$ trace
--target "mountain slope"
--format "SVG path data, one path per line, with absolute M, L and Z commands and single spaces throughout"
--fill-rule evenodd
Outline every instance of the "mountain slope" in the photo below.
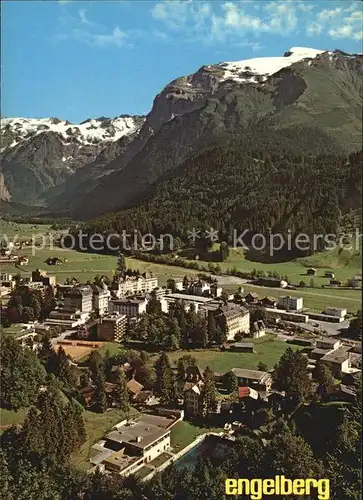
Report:
M 31 203 L 41 202 L 49 188 L 56 186 L 71 176 L 84 165 L 94 160 L 97 156 L 107 145 L 133 134 L 137 133 L 145 118 L 137 116 L 133 117 L 125 115 L 114 119 L 101 118 L 97 119 L 90 119 L 78 125 L 74 125 L 69 122 L 51 118 L 47 119 L 7 118 L 1 120 L 1 160 L 3 173 L 6 184 L 14 202 Z
M 203 67 L 194 74 L 171 82 L 155 99 L 153 107 L 137 137 L 123 155 L 114 159 L 108 167 L 113 173 L 103 178 L 93 190 L 74 204 L 74 216 L 84 218 L 132 205 L 146 195 L 154 182 L 167 172 L 176 168 L 190 155 L 204 148 L 217 139 L 227 138 L 237 134 L 244 134 L 247 129 L 258 122 L 273 129 L 285 129 L 303 127 L 305 131 L 311 128 L 312 143 L 316 132 L 329 140 L 324 140 L 324 149 L 307 148 L 312 153 L 334 151 L 348 152 L 359 148 L 361 143 L 361 96 L 362 56 L 343 54 L 339 51 L 331 52 L 316 51 L 312 49 L 294 48 L 279 58 L 265 58 Z
M 86 222 L 84 232 L 117 232 L 121 234 L 123 230 L 132 235 L 136 229 L 143 234 L 150 232 L 155 235 L 170 233 L 188 242 L 188 232 L 193 228 L 218 230 L 220 239 L 233 243 L 233 231 L 240 235 L 247 229 L 250 237 L 257 232 L 267 236 L 269 232 L 286 234 L 290 230 L 292 237 L 299 233 L 309 234 L 337 234 L 343 215 L 361 207 L 362 185 L 362 151 L 348 156 L 327 154 L 316 156 L 294 155 L 291 146 L 291 138 L 280 131 L 270 131 L 266 129 L 264 134 L 260 131 L 258 144 L 253 139 L 253 135 L 223 142 L 192 158 L 157 182 L 148 197 L 134 207 L 120 212 L 109 213 Z M 299 130 L 301 151 L 304 147 L 303 131 Z M 248 234 L 244 241 L 248 243 Z

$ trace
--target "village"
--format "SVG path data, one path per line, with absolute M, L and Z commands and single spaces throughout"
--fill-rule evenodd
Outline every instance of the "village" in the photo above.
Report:
M 126 269 L 125 256 L 119 254 L 113 279 L 98 275 L 94 282 L 80 283 L 75 279 L 68 279 L 65 284 L 58 284 L 55 276 L 40 269 L 32 270 L 30 277 L 0 273 L 1 315 L 4 335 L 9 335 L 24 347 L 39 352 L 47 345 L 68 364 L 75 377 L 74 382 L 82 404 L 87 409 L 106 412 L 120 403 L 120 383 L 124 392 L 122 407 L 127 409 L 126 418 L 112 426 L 100 440 L 90 444 L 87 470 L 127 476 L 138 472 L 145 480 L 172 463 L 185 460 L 191 449 L 205 446 L 211 438 L 221 447 L 241 432 L 267 425 L 272 410 L 283 413 L 297 394 L 274 376 L 274 366 L 280 359 L 260 356 L 259 346 L 283 345 L 282 354 L 287 347 L 292 357 L 295 348 L 306 361 L 306 368 L 315 396 L 325 402 L 336 401 L 351 403 L 355 399 L 361 364 L 361 345 L 359 341 L 341 333 L 339 327 L 349 325 L 346 309 L 328 306 L 320 314 L 304 308 L 303 297 L 289 296 L 283 283 L 281 289 L 286 293 L 277 299 L 252 292 L 245 293 L 242 286 L 233 294 L 226 293 L 213 276 L 204 275 L 168 280 L 167 286 L 159 286 L 158 278 L 151 273 Z M 195 439 L 182 445 L 172 445 L 173 430 L 182 422 L 195 422 L 204 429 Z M 221 369 L 215 370 L 199 364 L 199 355 L 211 352 Z M 102 377 L 94 365 L 101 361 L 101 351 L 105 357 Z M 328 370 L 329 376 L 320 381 L 318 373 Z M 152 360 L 157 377 L 149 373 Z M 248 357 L 258 359 L 258 363 L 248 362 Z

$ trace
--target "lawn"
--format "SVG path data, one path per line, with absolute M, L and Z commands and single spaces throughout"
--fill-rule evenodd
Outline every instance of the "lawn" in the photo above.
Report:
M 174 453 L 178 452 L 195 440 L 197 436 L 206 432 L 206 430 L 186 421 L 180 421 L 173 426 L 171 432 L 171 446 Z
M 103 413 L 95 413 L 88 411 L 83 412 L 87 436 L 87 441 L 78 451 L 72 454 L 71 461 L 76 467 L 83 470 L 87 470 L 90 466 L 89 459 L 90 449 L 92 445 L 103 437 L 114 425 L 128 417 L 133 417 L 139 414 L 135 409 L 131 410 L 130 415 L 125 415 L 125 413 L 117 409 L 112 409 Z
M 270 370 L 280 358 L 287 348 L 292 346 L 282 341 L 276 339 L 271 335 L 267 335 L 259 339 L 248 339 L 249 342 L 254 342 L 256 353 L 221 352 L 217 349 L 179 351 L 173 352 L 168 354 L 170 360 L 175 364 L 180 357 L 187 354 L 191 355 L 196 358 L 198 364 L 203 368 L 208 366 L 215 372 L 226 372 L 234 368 L 257 369 L 258 362 L 264 362 Z M 294 346 L 294 348 L 302 348 L 302 346 Z
M 22 424 L 24 421 L 28 411 L 28 408 L 23 408 L 16 411 L 12 410 L 2 409 L 0 411 L 0 426 L 2 427 L 14 425 Z
M 242 285 L 244 293 L 255 292 L 262 298 L 268 295 L 277 298 L 283 295 L 288 295 L 302 297 L 304 300 L 304 308 L 317 312 L 321 312 L 327 307 L 342 307 L 347 308 L 348 312 L 356 314 L 361 304 L 361 290 L 348 290 L 313 288 L 300 288 L 296 290 L 291 290 L 285 291 L 279 288 L 264 287 L 245 284 L 247 285 Z

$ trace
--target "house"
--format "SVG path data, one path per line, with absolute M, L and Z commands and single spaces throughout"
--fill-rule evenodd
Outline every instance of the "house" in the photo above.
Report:
M 22 256 L 18 258 L 17 264 L 21 266 L 26 265 L 28 265 L 29 261 L 28 257 Z
M 34 270 L 36 271 L 32 271 L 31 280 L 33 282 L 39 282 L 43 284 L 45 286 L 52 286 L 52 287 L 56 286 L 56 276 L 52 276 L 48 275 L 46 271 L 43 271 L 39 269 Z
M 278 300 L 274 297 L 270 296 L 265 296 L 260 302 L 262 306 L 267 307 L 273 308 L 276 307 L 277 301 Z
M 238 380 L 238 386 L 247 386 L 252 388 L 256 390 L 260 390 L 268 392 L 271 388 L 272 384 L 272 377 L 270 373 L 262 371 L 252 370 L 247 369 L 233 368 L 231 371 L 235 374 Z
M 266 327 L 263 321 L 261 320 L 257 320 L 259 321 L 254 322 L 252 329 L 251 336 L 254 338 L 260 338 L 266 334 Z
M 310 276 L 315 276 L 316 274 L 316 269 L 314 268 L 308 268 L 306 274 Z
M 285 280 L 282 280 L 278 278 L 268 277 L 260 277 L 252 281 L 255 284 L 261 286 L 269 287 L 286 288 L 288 284 Z
M 238 342 L 230 345 L 230 349 L 231 351 L 240 352 L 247 352 L 254 353 L 255 351 L 255 344 L 246 342 Z
M 347 285 L 348 287 L 357 288 L 362 288 L 362 277 L 360 276 L 356 276 L 352 278 L 351 278 L 347 281 Z
M 216 282 L 212 284 L 210 288 L 210 294 L 214 297 L 218 298 L 221 297 L 223 290 L 222 286 L 218 285 L 218 283 Z
M 125 315 L 128 317 L 136 317 L 146 312 L 146 308 L 148 301 L 144 296 L 143 298 L 125 299 L 127 298 L 121 299 L 114 299 L 109 302 L 109 313 L 112 314 L 118 313 L 117 314 Z
M 132 399 L 139 395 L 139 394 L 142 390 L 144 386 L 138 382 L 133 378 L 126 383 L 126 385 L 127 389 Z
M 332 272 L 326 271 L 324 274 L 325 277 L 328 278 L 333 279 L 335 278 L 335 274 Z
M 346 315 L 347 315 L 347 309 L 344 308 L 328 307 L 324 310 L 323 314 L 340 318 L 344 320 Z
M 280 296 L 277 303 L 277 306 L 281 308 L 286 310 L 290 310 L 301 311 L 303 308 L 303 298 L 301 297 L 284 296 Z
M 167 293 L 164 298 L 167 304 L 168 310 L 170 309 L 170 305 L 176 302 L 176 301 L 183 302 L 186 312 L 190 309 L 192 303 L 195 309 L 195 312 L 199 313 L 199 308 L 200 306 L 213 301 L 212 297 L 207 297 L 195 295 L 191 295 L 186 293 L 181 293 L 177 292 L 175 293 Z
M 199 280 L 197 281 L 192 283 L 189 288 L 190 293 L 194 295 L 203 296 L 209 295 L 211 291 L 211 284 L 203 280 Z
M 256 390 L 251 388 L 247 386 L 239 386 L 238 389 L 238 396 L 239 400 L 245 399 L 246 398 L 250 398 L 256 400 L 259 398 L 259 394 Z
M 342 345 L 342 342 L 338 339 L 336 338 L 324 337 L 321 339 L 317 339 L 316 342 L 316 348 L 323 349 L 334 350 L 338 348 Z
M 338 401 L 344 401 L 352 403 L 356 400 L 356 391 L 354 387 L 340 383 L 338 384 L 327 388 L 326 395 L 329 400 Z
M 98 467 L 101 471 L 126 476 L 133 474 L 145 464 L 153 461 L 159 456 L 170 449 L 170 429 L 178 419 L 175 415 L 159 416 L 160 415 L 143 414 L 138 419 L 131 421 L 125 420 L 116 425 L 113 430 L 106 435 L 103 440 L 93 445 L 90 462 L 95 468 Z
M 185 372 L 183 390 L 182 389 L 183 394 L 184 406 L 185 414 L 192 416 L 200 415 L 202 411 L 201 405 L 202 403 L 202 389 L 204 384 L 204 380 L 203 371 L 200 367 L 196 366 L 188 366 Z
M 80 393 L 84 402 L 85 406 L 91 406 L 93 402 L 93 397 L 95 393 L 95 386 L 92 384 L 88 384 L 88 385 L 80 389 Z M 104 386 L 107 398 L 110 404 L 112 403 L 113 398 L 112 394 L 113 392 L 117 387 L 117 385 L 113 383 L 109 382 L 105 382 Z
M 48 265 L 58 265 L 62 264 L 62 260 L 57 257 L 50 257 L 44 262 Z
M 255 304 L 257 303 L 259 299 L 259 295 L 257 293 L 251 292 L 252 293 L 248 293 L 245 297 L 245 302 L 249 304 Z
M 339 347 L 339 348 L 327 353 L 321 358 L 321 362 L 325 364 L 331 369 L 333 374 L 339 377 L 341 373 L 348 372 L 351 365 L 350 358 L 349 347 Z
M 228 305 L 224 306 L 221 306 L 214 311 L 210 311 L 210 314 L 213 314 L 215 318 L 216 324 L 225 332 L 227 341 L 233 341 L 236 334 L 248 334 L 250 330 L 250 312 L 245 308 L 240 306 L 232 305 Z
M 331 279 L 329 282 L 330 285 L 333 286 L 342 286 L 342 281 L 340 280 Z
M 97 325 L 97 336 L 99 340 L 121 342 L 125 334 L 127 326 L 127 316 L 124 314 L 119 314 L 115 313 L 114 314 L 110 314 L 101 317 Z

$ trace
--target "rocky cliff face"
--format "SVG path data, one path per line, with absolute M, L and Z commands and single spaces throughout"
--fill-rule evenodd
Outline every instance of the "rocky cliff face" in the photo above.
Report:
M 103 118 L 87 120 L 80 124 L 75 125 L 55 118 L 34 119 L 20 118 L 9 118 L 1 120 L 1 159 L 4 177 L 14 201 L 25 203 L 38 202 L 44 198 L 48 190 L 58 185 L 74 174 L 83 166 L 95 160 L 100 153 L 109 145 L 131 135 L 135 135 L 143 124 L 144 118 L 137 116 L 123 116 L 113 119 Z
M 2 173 L 0 171 L 0 202 L 6 202 L 10 201 L 11 197 L 9 192 L 5 184 L 4 177 Z
M 217 139 L 243 133 L 244 129 L 262 121 L 266 125 L 276 128 L 287 128 L 295 126 L 313 127 L 330 136 L 333 145 L 342 151 L 349 151 L 361 147 L 361 97 L 362 56 L 343 54 L 339 51 L 327 52 L 303 48 L 293 48 L 282 57 L 261 58 L 202 67 L 194 74 L 174 80 L 158 94 L 139 134 L 122 155 L 111 162 L 108 167 L 113 173 L 102 179 L 89 195 L 79 199 L 74 206 L 74 216 L 85 218 L 109 211 L 131 206 L 148 192 L 155 181 L 178 166 L 191 154 L 200 150 Z

